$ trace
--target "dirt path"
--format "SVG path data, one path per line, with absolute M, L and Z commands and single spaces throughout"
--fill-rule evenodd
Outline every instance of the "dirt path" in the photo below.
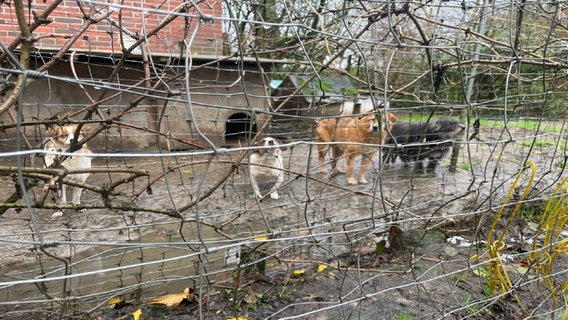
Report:
M 94 163 L 97 167 L 126 166 L 150 171 L 150 181 L 159 178 L 152 186 L 152 193 L 139 192 L 147 187 L 148 179 L 140 179 L 124 186 L 111 198 L 116 210 L 96 209 L 79 212 L 69 209 L 61 219 L 49 219 L 54 210 L 38 209 L 33 211 L 44 240 L 62 244 L 45 247 L 49 255 L 74 261 L 80 258 L 99 263 L 99 268 L 109 265 L 125 266 L 138 261 L 126 261 L 123 256 L 112 258 L 109 252 L 117 245 L 139 242 L 170 244 L 171 248 L 184 248 L 171 242 L 181 234 L 193 251 L 202 245 L 226 248 L 209 256 L 206 269 L 217 279 L 205 292 L 212 300 L 202 305 L 209 319 L 240 315 L 256 318 L 281 318 L 318 311 L 317 318 L 368 318 L 393 319 L 409 313 L 413 319 L 449 316 L 457 319 L 485 308 L 515 318 L 519 311 L 513 304 L 505 305 L 500 301 L 488 302 L 483 295 L 484 280 L 473 273 L 470 257 L 478 252 L 472 247 L 461 247 L 447 243 L 445 237 L 459 235 L 472 241 L 485 235 L 485 226 L 506 195 L 526 156 L 527 148 L 514 144 L 503 144 L 504 149 L 481 143 L 462 147 L 457 172 L 449 172 L 445 163 L 432 175 L 417 175 L 410 169 L 398 164 L 380 169 L 377 165 L 366 175 L 371 183 L 359 186 L 346 186 L 343 175 L 332 179 L 318 172 L 315 157 L 305 144 L 295 145 L 284 156 L 287 182 L 280 192 L 281 200 L 268 199 L 256 204 L 243 166 L 239 167 L 210 197 L 182 213 L 186 223 L 163 214 L 119 209 L 131 205 L 149 210 L 174 212 L 187 205 L 216 185 L 239 156 L 231 152 L 218 157 L 209 165 L 204 157 L 182 157 L 165 159 L 163 163 L 156 159 L 127 159 L 108 163 L 103 159 L 96 159 Z M 53 259 L 33 249 L 39 238 L 33 230 L 27 208 L 20 211 L 10 210 L 0 217 L 2 250 L 0 254 L 2 279 L 24 278 L 42 273 L 35 263 Z M 251 247 L 251 238 L 265 236 L 272 241 L 262 246 L 261 252 L 275 255 L 266 261 L 262 274 L 244 276 L 239 291 L 225 289 L 234 286 L 231 273 L 222 276 L 216 273 L 227 265 L 226 259 L 231 247 L 241 250 Z M 416 245 L 416 250 L 388 251 L 376 256 L 378 238 L 389 235 L 392 222 L 396 222 L 407 236 L 429 227 L 444 232 L 443 239 Z M 557 180 L 562 171 L 554 166 L 559 156 L 551 147 L 533 151 L 529 158 L 538 164 L 536 190 L 545 191 Z M 86 182 L 99 186 L 118 181 L 119 177 L 95 173 Z M 186 282 L 173 284 L 142 292 L 141 299 L 186 286 Z M 9 177 L 2 177 L 0 195 L 3 199 L 15 189 Z M 94 193 L 86 191 L 82 201 L 88 205 L 101 205 L 102 199 Z M 177 316 L 194 315 L 198 306 L 193 304 Z M 118 294 L 103 285 L 106 293 L 97 297 L 104 300 Z M 174 167 L 180 168 L 161 178 L 163 168 Z M 32 200 L 42 194 L 39 187 L 29 192 Z M 498 138 L 502 133 L 496 129 L 485 137 Z M 1 295 L 15 297 L 7 286 Z M 323 273 L 316 270 L 322 264 L 329 266 Z M 202 224 L 202 229 L 190 223 L 198 219 Z M 294 277 L 293 270 L 303 270 L 302 274 Z M 196 280 L 194 275 L 188 275 L 194 285 Z M 523 176 L 520 186 L 529 179 Z

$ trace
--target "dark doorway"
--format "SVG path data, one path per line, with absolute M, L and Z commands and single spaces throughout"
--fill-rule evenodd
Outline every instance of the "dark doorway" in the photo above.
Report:
M 256 124 L 251 124 L 251 119 L 249 115 L 245 113 L 237 113 L 232 115 L 227 119 L 225 127 L 225 141 L 236 140 L 243 140 L 256 133 Z

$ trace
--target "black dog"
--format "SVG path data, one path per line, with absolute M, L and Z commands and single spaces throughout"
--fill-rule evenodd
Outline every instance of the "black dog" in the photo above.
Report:
M 394 123 L 390 132 L 392 133 L 387 138 L 386 144 L 394 145 L 384 152 L 384 159 L 385 163 L 394 163 L 399 156 L 406 166 L 411 163 L 415 163 L 415 169 L 422 171 L 424 167 L 424 162 L 428 160 L 427 170 L 432 172 L 453 146 L 455 140 L 460 140 L 465 133 L 465 125 L 453 119 L 436 119 L 427 123 L 419 122 L 400 122 Z

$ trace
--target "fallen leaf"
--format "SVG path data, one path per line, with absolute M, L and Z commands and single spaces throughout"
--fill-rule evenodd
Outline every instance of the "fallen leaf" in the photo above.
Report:
M 140 309 L 138 309 L 133 312 L 132 313 L 134 320 L 140 320 L 142 315 L 142 310 Z
M 114 297 L 112 298 L 108 301 L 108 305 L 113 305 L 121 303 L 125 302 L 124 301 L 122 298 L 118 297 Z
M 185 299 L 189 298 L 190 294 L 191 294 L 189 288 L 186 288 L 183 292 L 175 294 L 168 295 L 152 299 L 151 299 L 146 303 L 151 304 L 160 304 L 165 305 L 169 307 L 172 307 L 177 305 L 184 299 Z
M 268 238 L 265 236 L 262 236 L 254 238 L 255 241 L 266 241 Z
M 317 269 L 318 274 L 319 273 L 323 271 L 328 268 L 326 265 L 320 264 Z
M 243 301 L 250 305 L 253 305 L 257 303 L 258 301 L 258 294 L 255 292 L 251 292 L 247 294 L 246 294 L 244 298 L 243 297 Z
M 375 251 L 375 255 L 380 255 L 385 251 L 386 247 L 387 240 L 385 239 L 383 239 L 376 243 Z
M 305 271 L 306 270 L 300 269 L 298 270 L 294 270 L 293 272 L 293 276 L 299 276 L 304 275 Z

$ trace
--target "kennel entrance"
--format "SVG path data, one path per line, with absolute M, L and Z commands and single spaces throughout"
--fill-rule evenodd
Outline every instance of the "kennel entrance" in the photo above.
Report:
M 225 124 L 225 141 L 245 140 L 246 138 L 256 134 L 257 129 L 255 124 L 252 123 L 252 120 L 248 114 L 244 113 L 237 113 L 230 116 L 227 120 Z

